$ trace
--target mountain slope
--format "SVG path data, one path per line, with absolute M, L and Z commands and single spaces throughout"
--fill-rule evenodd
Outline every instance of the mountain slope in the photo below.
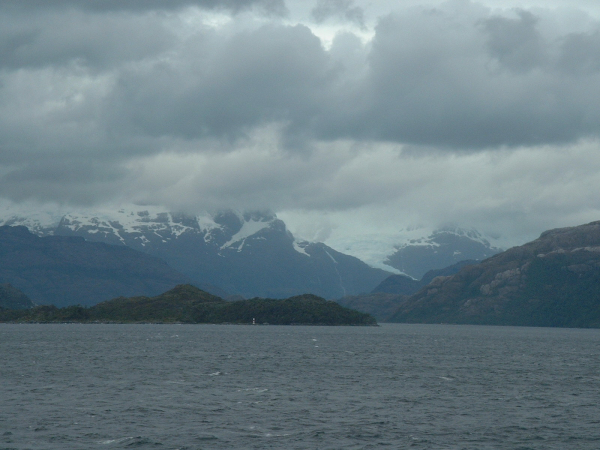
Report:
M 427 285 L 436 277 L 453 275 L 465 266 L 470 265 L 477 264 L 479 261 L 471 260 L 465 260 L 444 268 L 435 270 L 430 270 L 423 276 L 421 280 L 416 280 L 405 275 L 391 275 L 374 288 L 372 293 L 378 293 L 399 294 L 409 296 L 417 292 L 418 290 Z
M 496 255 L 478 264 L 465 267 L 453 276 L 436 278 L 427 286 L 404 302 L 390 320 L 395 322 L 496 324 L 511 325 L 578 327 L 600 327 L 600 221 L 585 225 L 547 231 L 536 240 Z
M 354 296 L 347 296 L 335 301 L 342 305 L 363 312 L 373 315 L 378 321 L 383 322 L 388 321 L 398 309 L 400 305 L 408 299 L 410 295 L 415 293 L 428 284 L 435 278 L 439 276 L 447 276 L 457 273 L 461 268 L 479 262 L 471 260 L 466 260 L 442 269 L 428 271 L 421 280 L 415 280 L 405 275 L 391 275 L 379 284 L 371 293 Z
M 74 304 L 91 305 L 110 298 L 122 295 L 154 295 L 181 283 L 187 282 L 187 278 L 169 267 L 164 261 L 123 246 L 114 246 L 100 243 L 88 242 L 80 237 L 70 237 L 54 236 L 40 237 L 31 233 L 24 227 L 0 226 L 0 282 L 9 283 L 25 293 L 35 303 L 62 306 Z

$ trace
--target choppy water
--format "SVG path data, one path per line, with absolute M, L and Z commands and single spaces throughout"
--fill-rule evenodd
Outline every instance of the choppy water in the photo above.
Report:
M 189 449 L 366 449 L 378 447 L 428 449 L 600 449 L 600 330 L 586 330 L 459 326 L 385 325 L 381 327 L 307 327 L 175 325 L 54 325 L 0 325 L 0 449 L 128 449 L 132 448 Z

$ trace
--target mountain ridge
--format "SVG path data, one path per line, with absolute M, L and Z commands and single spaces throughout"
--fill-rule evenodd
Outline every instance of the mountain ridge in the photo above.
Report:
M 467 266 L 454 275 L 436 278 L 428 285 L 402 303 L 390 321 L 397 322 L 450 323 L 574 327 L 600 327 L 600 239 L 600 220 L 588 224 L 545 231 L 536 240 L 495 255 L 475 265 Z
M 384 263 L 399 270 L 403 273 L 416 279 L 420 279 L 430 270 L 442 269 L 465 260 L 484 260 L 502 251 L 499 247 L 494 247 L 479 231 L 472 229 L 466 229 L 454 226 L 446 226 L 433 231 L 427 236 L 412 239 L 404 243 L 395 246 L 393 253 L 387 256 Z
M 339 252 L 324 244 L 296 240 L 283 221 L 270 211 L 238 212 L 230 210 L 196 216 L 165 212 L 158 208 L 149 208 L 139 211 L 124 209 L 102 214 L 65 214 L 56 225 L 36 225 L 26 218 L 15 215 L 4 219 L 4 223 L 26 223 L 41 235 L 66 236 L 78 236 L 90 241 L 126 246 L 162 259 L 196 284 L 204 286 L 213 285 L 229 295 L 240 295 L 244 297 L 284 298 L 309 292 L 329 299 L 369 291 L 391 273 L 373 268 L 356 258 Z

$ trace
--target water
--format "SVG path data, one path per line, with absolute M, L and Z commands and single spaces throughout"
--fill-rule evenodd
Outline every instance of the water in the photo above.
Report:
M 386 448 L 399 449 L 600 449 L 600 330 L 423 325 L 386 325 L 379 327 L 308 327 L 176 325 L 5 325 L 0 325 L 0 449 L 355 449 Z

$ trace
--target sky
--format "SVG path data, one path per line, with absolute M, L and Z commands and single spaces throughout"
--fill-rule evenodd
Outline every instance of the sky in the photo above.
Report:
M 522 244 L 548 229 L 600 220 L 600 9 L 597 0 L 512 1 L 236 0 L 0 0 L 0 200 L 15 205 L 66 208 L 103 208 L 125 204 L 152 205 L 191 213 L 224 209 L 268 209 L 275 212 L 299 238 L 333 242 L 394 234 L 409 227 L 451 224 L 474 228 L 497 238 L 506 246 Z

